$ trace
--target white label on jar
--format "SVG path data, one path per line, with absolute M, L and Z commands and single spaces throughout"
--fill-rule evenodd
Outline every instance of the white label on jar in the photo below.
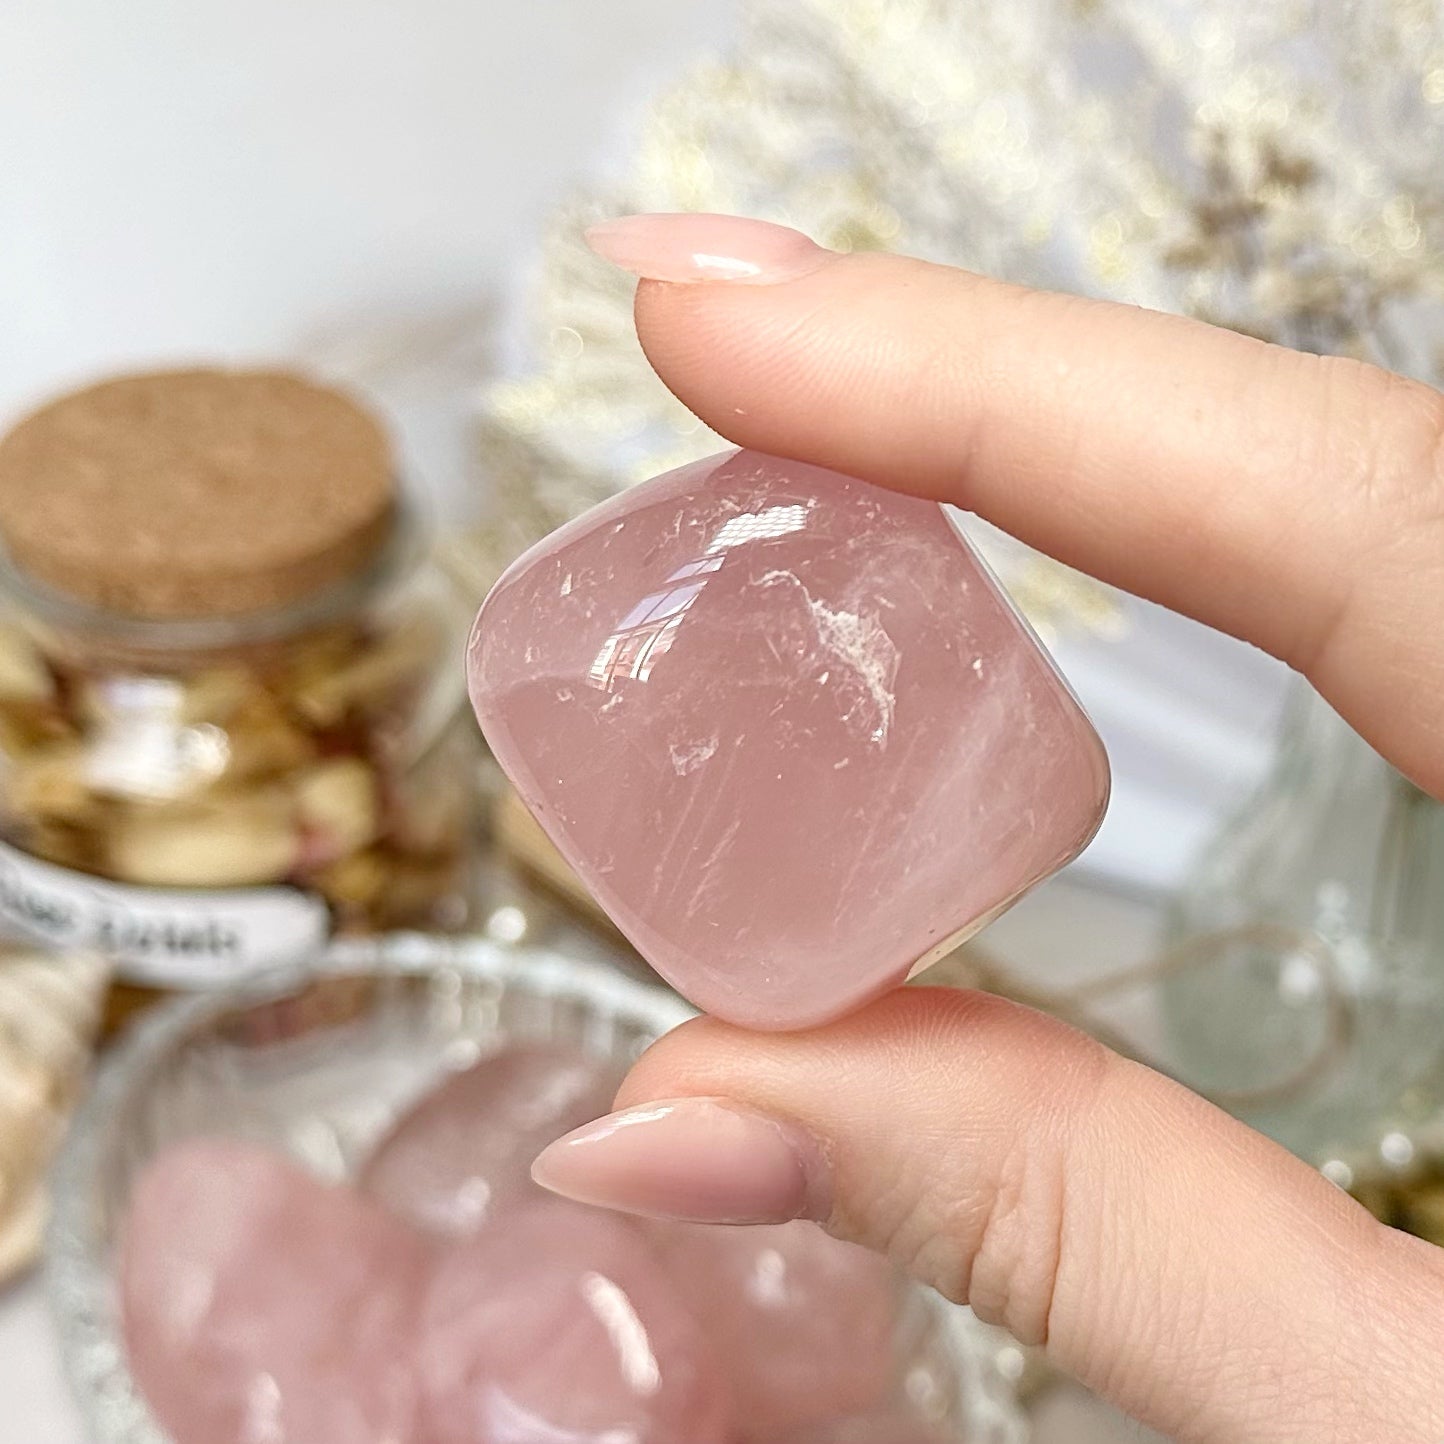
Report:
M 214 890 L 155 888 L 108 882 L 40 860 L 0 842 L 0 920 L 33 941 L 56 947 L 97 949 L 114 959 L 122 976 L 138 983 L 175 987 L 218 985 L 248 971 L 298 961 L 328 937 L 329 914 L 321 899 L 284 886 Z

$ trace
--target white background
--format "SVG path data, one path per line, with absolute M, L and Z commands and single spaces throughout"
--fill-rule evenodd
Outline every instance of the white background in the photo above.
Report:
M 539 220 L 564 186 L 585 176 L 638 104 L 704 47 L 726 37 L 734 21 L 732 0 L 142 0 L 6 0 L 0 7 L 0 416 L 80 377 L 131 362 L 283 354 L 312 335 L 364 316 L 453 312 L 474 305 L 525 252 Z

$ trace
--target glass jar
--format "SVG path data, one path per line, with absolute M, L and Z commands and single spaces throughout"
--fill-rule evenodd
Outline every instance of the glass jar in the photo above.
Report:
M 205 985 L 306 955 L 327 935 L 398 927 L 449 927 L 464 921 L 463 871 L 475 816 L 478 743 L 464 708 L 464 644 L 470 609 L 433 559 L 417 516 L 388 493 L 373 544 L 338 574 L 269 605 L 215 615 L 136 615 L 39 580 L 8 555 L 0 564 L 0 922 L 44 943 L 104 951 L 129 982 L 164 987 Z M 291 519 L 261 517 L 256 526 L 281 539 Z M 156 552 L 162 568 L 176 543 L 177 529 Z M 232 589 L 250 585 L 242 556 Z
M 546 943 L 511 945 L 476 937 L 454 941 L 396 938 L 341 943 L 316 960 L 309 983 L 282 979 L 171 1002 L 156 1010 L 120 1049 L 88 1097 L 53 1176 L 54 1214 L 47 1241 L 47 1275 L 65 1366 L 94 1439 L 109 1444 L 166 1444 L 129 1372 L 121 1329 L 115 1248 L 137 1174 L 161 1149 L 187 1136 L 242 1137 L 290 1154 L 321 1177 L 338 1182 L 352 1177 L 378 1138 L 444 1075 L 507 1042 L 546 1040 L 625 1067 L 662 1033 L 684 1021 L 690 1011 L 675 995 L 625 976 L 596 940 L 561 927 Z M 1019 1354 L 1009 1339 L 929 1290 L 914 1285 L 898 1320 L 899 1396 L 930 1437 L 979 1444 L 1022 1444 L 1028 1435 L 1017 1397 Z M 637 1437 L 620 1428 L 603 1438 Z M 537 1439 L 529 1429 L 505 1437 Z
M 1175 1071 L 1190 1085 L 1211 1094 L 1255 1126 L 1315 1163 L 1372 1153 L 1402 1163 L 1413 1133 L 1426 1125 L 1444 1100 L 1444 808 L 1396 772 L 1301 680 L 1286 711 L 1276 766 L 1256 797 L 1216 838 L 1174 908 L 1172 934 L 1193 962 L 1161 983 L 1162 1002 Z

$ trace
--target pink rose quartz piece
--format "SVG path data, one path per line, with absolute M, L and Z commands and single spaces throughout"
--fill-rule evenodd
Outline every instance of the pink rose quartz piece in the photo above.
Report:
M 704 1338 L 639 1230 L 613 1216 L 557 1199 L 519 1205 L 468 1241 L 453 1245 L 431 1281 L 415 1345 L 424 1383 L 428 1444 L 730 1444 L 732 1420 L 727 1390 Z
M 897 1411 L 837 1420 L 816 1428 L 778 1438 L 772 1444 L 951 1444 L 961 1444 L 956 1435 L 939 1432 L 909 1413 Z
M 826 1419 L 873 1409 L 888 1396 L 899 1378 L 895 1344 L 901 1285 L 896 1271 L 883 1258 L 832 1237 L 815 1224 L 801 1221 L 775 1226 L 746 1227 L 658 1224 L 647 1225 L 685 1297 L 690 1300 L 718 1351 L 736 1397 L 741 1444 L 759 1444 Z
M 524 1196 L 541 1196 L 530 1178 L 530 1164 L 543 1147 L 566 1132 L 609 1111 L 621 1072 L 574 1049 L 548 1043 L 517 1043 L 449 1077 L 398 1120 L 364 1165 L 359 1180 L 361 1188 L 416 1224 L 444 1234 L 466 1234 L 481 1226 L 489 1215 Z
M 156 1417 L 177 1444 L 410 1444 L 415 1436 L 419 1394 L 410 1349 L 431 1254 L 414 1232 L 350 1190 L 322 1185 L 281 1157 L 240 1142 L 203 1141 L 176 1145 L 147 1167 L 134 1189 L 121 1245 L 120 1294 L 124 1336 L 131 1370 Z
M 524 801 L 606 911 L 652 965 L 698 1007 L 747 1027 L 794 1028 L 820 1023 L 863 1003 L 982 925 L 1084 848 L 1101 820 L 1110 783 L 1102 744 L 1054 665 L 941 507 L 815 467 L 745 451 L 712 458 L 654 479 L 604 503 L 531 549 L 502 576 L 480 611 L 468 653 L 471 696 L 487 740 Z

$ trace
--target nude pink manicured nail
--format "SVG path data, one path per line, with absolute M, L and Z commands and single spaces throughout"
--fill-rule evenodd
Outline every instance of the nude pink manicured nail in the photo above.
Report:
M 533 1165 L 532 1176 L 543 1187 L 581 1202 L 644 1216 L 710 1223 L 757 1224 L 826 1216 L 827 1174 L 821 1151 L 815 1141 L 794 1126 L 718 1099 L 692 1098 L 645 1105 L 616 1113 L 572 1132 L 543 1150 Z
M 796 230 L 757 219 L 706 213 L 632 215 L 594 225 L 584 234 L 588 245 L 601 257 L 645 279 L 686 283 L 718 281 L 762 285 L 796 280 L 836 258 L 838 253 L 824 249 Z

